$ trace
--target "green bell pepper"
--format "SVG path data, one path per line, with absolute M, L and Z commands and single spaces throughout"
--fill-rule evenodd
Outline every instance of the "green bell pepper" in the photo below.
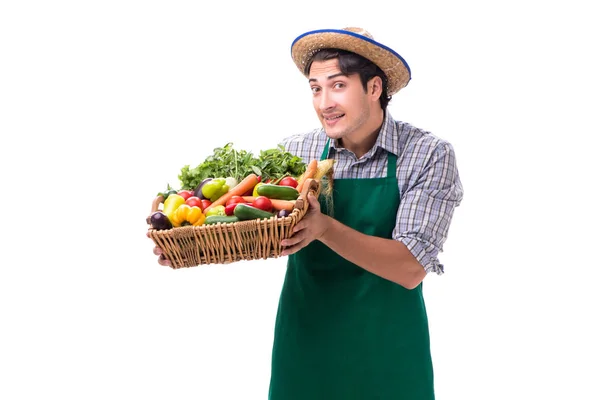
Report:
M 226 182 L 225 178 L 216 178 L 207 183 L 202 186 L 202 195 L 206 198 L 213 202 L 223 195 L 229 191 L 229 187 Z
M 226 216 L 225 207 L 226 206 L 220 205 L 214 207 L 209 209 L 206 213 L 206 217 L 213 216 Z

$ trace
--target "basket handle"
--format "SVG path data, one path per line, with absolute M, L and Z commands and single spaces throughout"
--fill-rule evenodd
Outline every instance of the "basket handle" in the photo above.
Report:
M 159 205 L 164 202 L 164 197 L 161 195 L 159 195 L 153 200 L 150 213 L 148 217 L 147 216 L 146 221 L 150 226 L 150 216 L 156 211 L 158 211 Z
M 307 211 L 309 204 L 307 197 L 309 192 L 313 192 L 316 197 L 318 195 L 319 187 L 319 183 L 314 179 L 310 178 L 305 181 L 302 190 L 294 206 L 296 208 L 302 210 L 305 212 Z
M 151 214 L 156 211 L 158 211 L 159 205 L 164 202 L 164 197 L 161 195 L 159 195 L 153 200 L 151 210 Z

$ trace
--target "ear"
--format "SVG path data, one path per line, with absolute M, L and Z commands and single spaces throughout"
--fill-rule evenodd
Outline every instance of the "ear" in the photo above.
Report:
M 380 97 L 382 93 L 382 81 L 380 77 L 376 76 L 372 78 L 371 79 L 368 84 L 368 95 L 374 99 L 372 100 L 379 100 Z

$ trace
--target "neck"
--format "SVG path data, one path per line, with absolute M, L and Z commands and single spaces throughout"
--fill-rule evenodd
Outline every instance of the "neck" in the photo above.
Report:
M 374 145 L 376 141 L 383 123 L 384 115 L 383 109 L 375 113 L 374 117 L 366 124 L 362 132 L 348 137 L 341 138 L 340 141 L 341 146 L 351 151 L 359 158 L 368 152 Z

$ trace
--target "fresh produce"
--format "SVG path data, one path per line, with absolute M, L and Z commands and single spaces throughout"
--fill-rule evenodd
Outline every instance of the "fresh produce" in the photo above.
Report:
M 206 217 L 200 208 L 196 206 L 191 207 L 186 204 L 181 204 L 175 211 L 172 216 L 171 221 L 174 227 L 186 226 L 190 225 L 197 226 L 202 225 L 204 222 Z
M 284 209 L 280 210 L 276 214 L 278 218 L 284 218 L 290 215 L 291 213 L 291 211 Z
M 226 183 L 225 178 L 215 178 L 203 185 L 202 192 L 203 196 L 213 202 L 215 201 L 229 191 L 229 187 Z
M 233 211 L 236 205 L 240 203 L 246 203 L 246 201 L 242 196 L 234 195 L 228 200 L 227 201 L 225 207 L 225 212 L 227 216 L 233 215 Z
M 298 184 L 296 188 L 298 191 L 302 191 L 303 185 L 306 180 L 310 178 L 314 178 L 315 175 L 317 171 L 318 162 L 315 158 L 309 162 L 305 171 L 302 175 L 298 180 Z
M 317 170 L 313 178 L 317 181 L 320 181 L 323 177 L 328 176 L 328 175 L 333 173 L 333 168 L 335 161 L 336 160 L 330 159 L 324 159 L 326 160 L 322 160 L 317 163 Z
M 293 210 L 296 202 L 293 200 L 285 200 L 275 199 L 271 198 L 270 200 L 273 206 L 273 209 L 277 210 L 281 210 L 283 209 L 291 211 Z M 243 200 L 244 199 L 246 203 L 250 203 L 250 204 L 259 196 L 243 196 Z
M 203 199 L 201 200 L 202 206 L 203 211 L 213 203 L 209 200 L 207 199 Z
M 184 198 L 186 200 L 190 197 L 194 195 L 194 191 L 190 190 L 180 190 L 180 191 L 176 193 L 178 194 Z
M 261 151 L 257 158 L 250 152 L 243 150 L 238 151 L 234 149 L 231 142 L 222 147 L 215 148 L 213 154 L 206 157 L 205 161 L 193 168 L 186 164 L 181 170 L 179 177 L 182 189 L 193 189 L 198 187 L 204 179 L 222 177 L 236 179 L 239 183 L 252 172 L 263 180 L 270 179 L 276 179 L 284 175 L 299 176 L 305 171 L 306 165 L 301 158 L 285 151 L 283 146 Z
M 226 183 L 230 189 L 234 187 L 239 183 L 237 179 L 233 177 L 228 177 L 226 178 L 225 179 Z
M 235 150 L 230 142 L 223 147 L 215 148 L 213 153 L 195 168 L 185 165 L 179 176 L 181 187 L 176 189 L 168 185 L 166 190 L 158 194 L 152 209 L 159 210 L 162 214 L 153 214 L 147 218 L 148 223 L 157 229 L 168 229 L 181 226 L 206 224 L 209 217 L 213 217 L 210 221 L 232 222 L 244 220 L 289 216 L 296 206 L 302 207 L 298 199 L 308 179 L 315 179 L 323 184 L 321 194 L 331 197 L 333 182 L 333 160 L 328 159 L 320 161 L 314 159 L 306 163 L 300 158 L 285 151 L 283 146 L 262 151 L 257 158 L 249 152 Z M 328 182 L 323 182 L 322 177 L 328 177 Z M 156 206 L 164 202 L 162 209 Z M 197 215 L 199 209 L 203 217 Z
M 288 186 L 282 186 L 274 184 L 264 184 L 257 188 L 257 194 L 260 196 L 265 196 L 271 199 L 292 200 L 296 200 L 299 196 L 299 191 L 295 188 Z
M 173 215 L 177 208 L 185 203 L 185 199 L 181 196 L 175 193 L 170 195 L 164 200 L 164 204 L 162 212 L 166 215 L 171 222 L 173 222 Z
M 333 186 L 334 182 L 333 177 L 333 168 L 335 161 L 332 159 L 326 159 L 318 162 L 317 165 L 317 170 L 314 176 L 314 180 L 323 184 L 323 189 L 321 192 L 325 198 L 326 202 L 328 205 L 329 209 L 333 209 Z M 326 182 L 321 182 L 325 176 L 327 178 Z
M 209 209 L 205 209 L 204 212 L 206 216 L 219 215 L 224 216 L 226 215 L 225 210 L 225 206 L 221 205 L 218 205 Z
M 167 199 L 168 198 L 170 194 L 177 194 L 177 190 L 173 189 L 170 185 L 167 185 L 167 189 L 165 191 L 157 193 L 157 197 L 162 195 L 163 199 Z
M 258 182 L 258 177 L 255 173 L 251 173 L 241 180 L 236 186 L 220 197 L 217 200 L 213 201 L 211 205 L 205 208 L 205 213 L 206 212 L 214 207 L 226 204 L 228 200 L 234 196 L 241 196 L 249 190 L 251 190 Z
M 172 229 L 172 224 L 168 218 L 163 212 L 159 211 L 154 211 L 148 218 L 147 222 L 151 225 L 153 229 L 160 230 Z
M 259 187 L 265 184 L 265 182 L 260 182 L 255 185 L 253 190 L 252 192 L 252 196 L 257 197 L 259 196 L 258 191 L 258 187 Z
M 205 225 L 207 225 L 219 223 L 229 223 L 238 222 L 239 218 L 233 215 L 229 216 L 213 215 L 209 216 L 207 216 L 205 221 Z
M 259 209 L 270 212 L 272 211 L 273 207 L 272 201 L 267 197 L 263 196 L 257 196 L 250 205 L 252 206 Z
M 289 186 L 295 188 L 298 186 L 298 182 L 295 178 L 290 176 L 287 176 L 285 177 L 279 181 L 278 185 L 283 186 Z
M 227 205 L 239 203 L 246 202 L 242 196 L 234 195 L 228 200 L 227 200 L 226 205 L 227 207 Z
M 185 204 L 189 205 L 191 207 L 196 206 L 200 208 L 202 210 L 204 210 L 204 206 L 201 199 L 200 199 L 196 196 L 192 196 L 188 198 L 187 198 L 185 202 Z
M 225 206 L 225 214 L 228 216 L 234 215 L 234 210 L 238 203 L 232 203 Z
M 274 215 L 273 213 L 259 209 L 247 204 L 243 203 L 239 203 L 234 210 L 234 215 L 242 221 L 246 220 L 261 219 L 267 219 L 273 217 Z
M 205 199 L 205 198 L 202 192 L 202 189 L 205 184 L 211 181 L 212 181 L 213 178 L 206 178 L 200 182 L 201 183 L 197 185 L 194 191 L 194 195 L 198 197 L 202 200 Z

